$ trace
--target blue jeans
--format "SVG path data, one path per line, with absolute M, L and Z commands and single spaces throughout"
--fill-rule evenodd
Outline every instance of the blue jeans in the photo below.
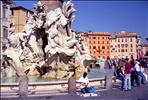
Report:
M 124 90 L 132 89 L 131 88 L 131 79 L 130 75 L 132 74 L 125 74 L 124 85 Z
M 145 77 L 141 72 L 139 76 L 140 83 L 145 83 L 146 82 L 146 78 Z
M 90 93 L 90 89 L 87 87 L 85 87 L 81 89 L 81 93 L 85 94 L 86 93 Z
M 116 76 L 116 78 L 122 81 L 121 86 L 122 89 L 124 89 L 124 77 L 120 76 Z

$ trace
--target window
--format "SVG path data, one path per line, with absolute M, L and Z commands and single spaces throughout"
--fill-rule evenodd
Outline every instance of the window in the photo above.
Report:
M 126 51 L 127 53 L 127 48 Z
M 125 44 L 126 49 L 128 46 L 128 44 Z
M 104 41 L 102 41 L 102 44 L 104 44 Z
M 104 39 L 104 37 L 101 38 Z
M 122 42 L 124 42 L 123 38 L 122 37 Z
M 91 41 L 88 42 L 91 44 Z
M 109 46 L 107 46 L 107 49 L 109 49 Z
M 107 41 L 107 44 L 109 44 L 109 41 Z
M 118 48 L 120 48 L 120 44 L 118 44 Z
M 88 38 L 91 39 L 91 37 Z
M 130 42 L 132 42 L 132 38 L 131 37 Z
M 120 52 L 120 49 L 118 49 L 118 52 Z
M 93 49 L 96 49 L 96 46 L 93 46 Z
M 118 39 L 118 42 L 120 42 L 120 39 Z
M 98 49 L 100 49 L 100 46 L 98 46 Z
M 124 49 L 122 49 L 121 52 L 124 52 Z
M 100 37 L 97 38 L 100 39 Z
M 91 50 L 91 45 L 90 48 Z
M 95 40 L 94 43 L 95 45 Z
M 127 42 L 127 38 L 126 37 L 125 42 Z
M 124 46 L 124 44 L 121 44 L 122 49 Z
M 12 9 L 11 8 L 10 15 L 14 15 L 14 10 Z
M 111 48 L 114 46 L 110 45 Z
M 8 9 L 6 5 L 3 5 L 3 18 L 7 19 L 7 18 L 6 14 Z
M 102 49 L 105 49 L 105 46 L 102 46 Z
M 26 11 L 26 17 L 29 17 L 30 15 L 29 11 Z
M 94 50 L 94 55 L 96 53 Z
M 104 50 L 103 53 L 104 55 Z
M 100 44 L 100 41 L 98 41 L 98 44 Z
M 132 43 L 131 46 L 132 47 L 133 47 Z
M 8 32 L 7 28 L 3 28 L 3 39 L 7 39 L 8 37 Z
M 96 39 L 96 37 L 93 37 L 93 39 Z
M 10 24 L 14 25 L 14 18 L 13 18 L 11 19 L 10 20 Z
M 133 52 L 133 49 L 131 49 L 131 52 Z

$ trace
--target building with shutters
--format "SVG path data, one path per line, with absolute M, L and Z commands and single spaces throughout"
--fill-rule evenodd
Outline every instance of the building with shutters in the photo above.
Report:
M 11 28 L 14 28 L 16 33 L 22 32 L 22 31 L 24 27 L 27 22 L 27 20 L 28 20 L 30 16 L 32 16 L 34 12 L 31 10 L 29 10 L 21 6 L 13 6 L 15 7 L 11 7 L 10 10 L 10 19 L 11 23 L 10 21 L 11 25 Z
M 140 44 L 140 39 L 141 37 L 136 34 L 138 33 L 132 32 L 128 32 L 124 30 L 123 30 L 119 32 L 117 32 L 111 35 L 110 40 L 110 55 L 111 53 L 110 57 L 120 57 L 118 58 L 125 57 L 137 59 L 138 55 L 138 48 Z

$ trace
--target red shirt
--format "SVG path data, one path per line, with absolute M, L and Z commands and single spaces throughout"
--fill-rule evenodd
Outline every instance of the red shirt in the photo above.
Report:
M 126 62 L 125 65 L 125 74 L 131 74 L 131 70 L 132 64 L 128 62 Z

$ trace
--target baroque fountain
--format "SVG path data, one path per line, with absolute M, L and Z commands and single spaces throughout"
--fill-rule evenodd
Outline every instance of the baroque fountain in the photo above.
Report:
M 22 32 L 18 33 L 14 33 L 14 30 L 11 30 L 11 34 L 8 38 L 8 40 L 10 44 L 9 48 L 4 51 L 6 52 L 3 52 L 3 56 L 4 60 L 10 63 L 10 67 L 6 67 L 5 72 L 6 70 L 6 75 L 7 77 L 18 76 L 16 77 L 25 76 L 40 76 L 44 78 L 50 78 L 67 79 L 73 75 L 77 78 L 79 76 L 80 72 L 86 71 L 88 65 L 89 66 L 91 62 L 96 62 L 96 58 L 94 58 L 84 44 L 84 42 L 83 38 L 80 33 L 72 30 L 71 28 L 71 24 L 76 16 L 72 15 L 76 10 L 73 8 L 74 4 L 71 1 L 65 2 L 60 6 L 59 7 L 55 7 L 55 9 L 48 9 L 49 7 L 45 5 L 43 1 L 39 1 L 38 4 L 34 5 L 35 12 L 34 13 L 29 19 L 23 29 Z M 51 2 L 55 2 L 57 1 L 53 1 Z

